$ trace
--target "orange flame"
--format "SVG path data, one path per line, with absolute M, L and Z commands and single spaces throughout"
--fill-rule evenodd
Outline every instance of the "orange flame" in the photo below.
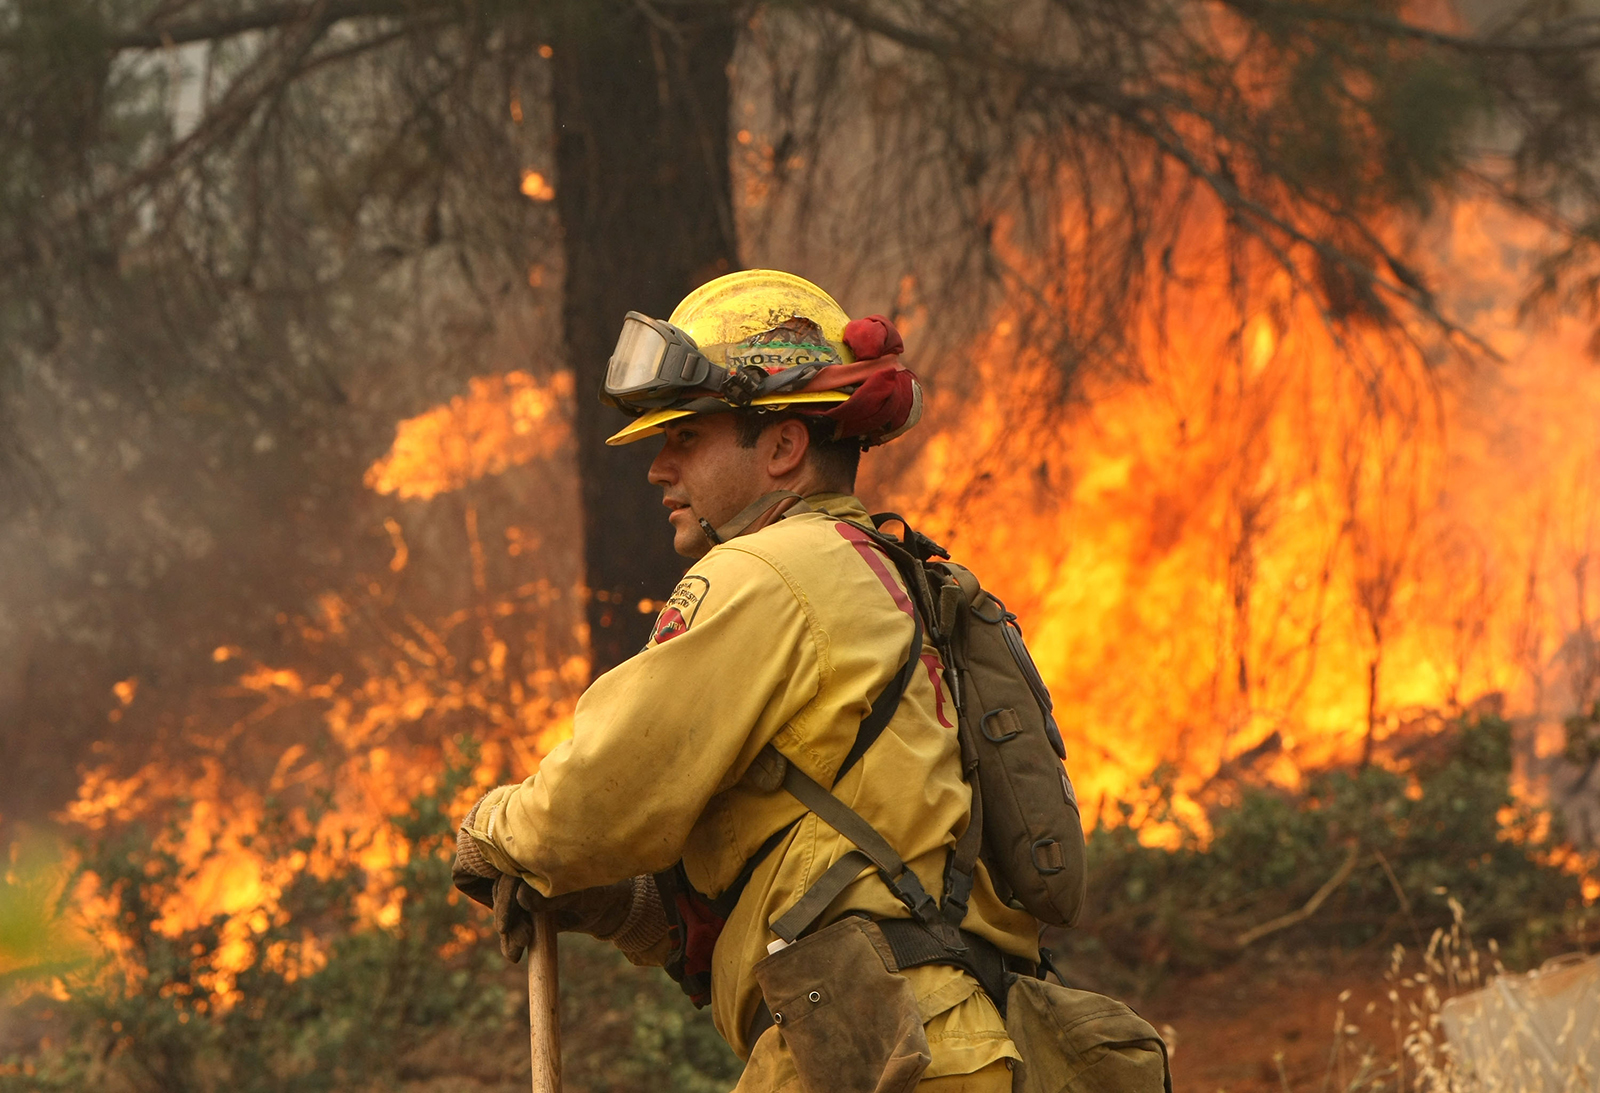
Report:
M 561 650 L 580 647 L 574 632 L 577 596 L 564 597 L 541 579 L 429 625 L 407 614 L 395 625 L 384 623 L 381 591 L 359 607 L 332 593 L 318 598 L 314 618 L 292 621 L 324 662 L 343 648 L 354 652 L 356 662 L 320 669 L 253 664 L 241 668 L 233 696 L 250 706 L 239 722 L 196 739 L 203 751 L 197 759 L 155 758 L 125 777 L 106 766 L 89 771 L 62 818 L 90 832 L 140 822 L 157 828 L 152 848 L 177 864 L 171 883 L 150 878 L 144 895 L 159 910 L 152 928 L 171 938 L 218 921 L 219 944 L 197 957 L 196 981 L 205 995 L 196 1004 L 225 1009 L 241 1001 L 235 982 L 242 971 L 258 964 L 290 977 L 308 974 L 325 962 L 324 941 L 307 931 L 296 941 L 262 942 L 268 928 L 286 924 L 283 897 L 298 876 L 349 878 L 358 885 L 353 907 L 361 923 L 384 930 L 398 924 L 406 895 L 396 874 L 420 849 L 397 826 L 411 799 L 437 790 L 445 765 L 464 761 L 456 736 L 466 730 L 478 743 L 470 780 L 448 807 L 455 816 L 510 770 L 523 777 L 571 730 L 572 699 L 589 677 L 586 658 Z M 81 923 L 131 981 L 143 976 L 138 949 L 117 928 L 118 894 L 89 873 L 74 898 Z M 314 743 L 296 743 L 279 751 L 269 777 L 251 776 L 249 763 L 232 761 L 224 750 L 255 733 L 272 740 L 274 719 L 284 719 L 302 739 L 307 718 L 321 726 Z M 528 647 L 516 656 L 496 627 L 523 617 Z M 221 663 L 242 655 L 234 647 L 220 647 L 214 659 Z M 269 825 L 280 837 L 262 838 Z
M 941 390 L 927 418 L 943 425 L 892 491 L 897 509 L 915 515 L 1018 611 L 1055 698 L 1085 802 L 1128 795 L 1162 763 L 1177 769 L 1180 787 L 1196 794 L 1232 765 L 1290 784 L 1308 767 L 1357 758 L 1421 710 L 1457 711 L 1488 695 L 1504 695 L 1514 713 L 1536 717 L 1562 713 L 1559 649 L 1600 607 L 1582 572 L 1600 552 L 1600 373 L 1587 362 L 1575 323 L 1536 333 L 1519 323 L 1513 307 L 1532 238 L 1503 216 L 1465 205 L 1439 233 L 1437 281 L 1506 359 L 1498 366 L 1421 365 L 1371 329 L 1329 333 L 1309 300 L 1277 275 L 1255 284 L 1251 313 L 1239 316 L 1204 238 L 1190 241 L 1181 306 L 1142 318 L 1149 376 L 1141 383 L 1092 382 L 1081 406 L 1061 409 L 1049 363 L 1016 337 L 1029 314 L 1001 315 L 976 350 L 976 392 Z
M 553 200 L 555 196 L 554 189 L 540 172 L 530 169 L 523 171 L 521 186 L 521 192 L 530 199 L 537 202 L 548 202 Z
M 561 451 L 571 438 L 566 413 L 572 397 L 571 373 L 562 372 L 541 383 L 522 371 L 471 379 L 468 394 L 400 424 L 392 450 L 367 471 L 365 485 L 379 493 L 423 499 L 463 487 L 471 482 Z

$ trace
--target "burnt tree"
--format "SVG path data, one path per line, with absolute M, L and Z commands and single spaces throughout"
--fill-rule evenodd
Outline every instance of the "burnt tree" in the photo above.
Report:
M 735 268 L 737 262 L 728 161 L 729 66 L 737 37 L 732 14 L 724 4 L 675 9 L 673 23 L 655 22 L 642 5 L 609 0 L 563 5 L 554 20 L 553 47 L 558 212 L 563 232 L 566 272 L 562 305 L 568 359 L 576 377 L 578 449 L 592 666 L 597 675 L 632 655 L 645 641 L 655 611 L 641 601 L 664 599 L 685 567 L 673 551 L 658 488 L 647 484 L 646 472 L 656 444 L 607 447 L 603 440 L 627 420 L 596 398 L 623 317 L 630 309 L 665 318 L 684 295 L 703 282 Z

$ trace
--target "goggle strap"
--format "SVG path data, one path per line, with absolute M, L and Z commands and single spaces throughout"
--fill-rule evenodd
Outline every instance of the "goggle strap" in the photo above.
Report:
M 821 370 L 821 366 L 812 362 L 801 365 L 795 365 L 768 376 L 761 384 L 756 397 L 779 393 L 792 386 L 800 386 L 807 382 Z

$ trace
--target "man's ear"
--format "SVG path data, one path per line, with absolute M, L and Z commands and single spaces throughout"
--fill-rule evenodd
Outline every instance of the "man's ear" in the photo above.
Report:
M 810 433 L 804 422 L 794 418 L 788 418 L 777 423 L 771 430 L 773 446 L 768 457 L 767 472 L 772 478 L 781 479 L 791 474 L 802 465 L 809 449 Z

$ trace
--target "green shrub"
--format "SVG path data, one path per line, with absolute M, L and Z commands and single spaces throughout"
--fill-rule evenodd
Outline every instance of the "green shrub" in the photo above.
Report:
M 1090 836 L 1090 906 L 1078 930 L 1054 939 L 1069 955 L 1088 961 L 1107 955 L 1144 982 L 1168 970 L 1206 968 L 1267 937 L 1284 946 L 1328 944 L 1350 947 L 1393 939 L 1421 945 L 1434 929 L 1451 926 L 1450 897 L 1465 907 L 1467 931 L 1481 941 L 1496 939 L 1509 962 L 1527 964 L 1571 938 L 1582 915 L 1581 878 L 1559 867 L 1561 832 L 1548 818 L 1512 796 L 1510 726 L 1503 720 L 1479 717 L 1452 725 L 1405 773 L 1375 767 L 1329 771 L 1312 778 L 1299 794 L 1266 787 L 1243 787 L 1236 802 L 1210 812 L 1211 838 L 1205 841 L 1171 810 L 1171 773 L 1158 779 L 1151 819 L 1176 826 L 1179 844 L 1170 849 L 1142 846 L 1131 823 L 1103 825 Z M 1302 910 L 1324 885 L 1338 882 L 1305 920 L 1249 939 L 1249 931 Z M 1123 804 L 1122 817 L 1131 821 L 1135 809 Z
M 325 965 L 298 976 L 281 963 L 257 959 L 237 976 L 238 1004 L 217 1008 L 204 976 L 223 939 L 221 918 L 172 938 L 155 929 L 162 898 L 177 887 L 179 865 L 142 829 L 101 835 L 81 846 L 82 863 L 116 899 L 115 938 L 143 974 L 128 978 L 109 966 L 76 975 L 68 1001 L 47 1003 L 53 1048 L 35 1047 L 0 1063 L 0 1093 L 27 1090 L 190 1091 L 525 1090 L 528 1070 L 524 968 L 506 966 L 488 933 L 488 913 L 455 895 L 450 885 L 451 805 L 466 774 L 456 769 L 393 821 L 412 852 L 390 880 L 405 890 L 398 921 L 385 929 L 366 924 L 356 902 L 368 879 L 352 865 L 324 879 L 302 869 L 281 895 L 279 912 L 254 939 L 257 953 L 296 945 L 309 933 L 321 941 Z M 1570 938 L 1583 909 L 1579 877 L 1556 866 L 1560 834 L 1510 793 L 1510 729 L 1504 721 L 1479 718 L 1452 727 L 1403 773 L 1377 768 L 1321 773 L 1297 793 L 1259 787 L 1241 789 L 1236 802 L 1212 810 L 1209 841 L 1182 824 L 1173 810 L 1170 771 L 1157 778 L 1150 820 L 1174 825 L 1180 837 L 1172 849 L 1143 846 L 1132 823 L 1103 825 L 1090 837 L 1090 907 L 1080 928 L 1053 938 L 1067 974 L 1118 992 L 1145 990 L 1167 972 L 1206 968 L 1236 956 L 1252 929 L 1290 920 L 1250 944 L 1286 948 L 1424 943 L 1434 929 L 1452 927 L 1451 897 L 1464 907 L 1466 930 L 1479 941 L 1497 940 L 1509 964 L 1528 964 Z M 665 1090 L 711 1093 L 734 1085 L 741 1067 L 709 1024 L 659 971 L 631 967 L 611 946 L 570 935 L 562 940 L 563 1042 L 567 1090 Z M 276 861 L 311 850 L 304 827 L 271 810 L 254 837 L 260 854 Z M 1291 920 L 1323 888 L 1326 898 L 1302 921 Z
M 66 869 L 59 846 L 36 835 L 24 833 L 0 861 L 0 1002 L 8 991 L 61 976 L 80 968 L 87 958 L 82 940 L 59 915 L 61 891 Z

